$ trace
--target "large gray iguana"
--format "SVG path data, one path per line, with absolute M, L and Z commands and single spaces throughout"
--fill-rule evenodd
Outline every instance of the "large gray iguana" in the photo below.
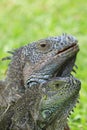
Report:
M 79 49 L 76 38 L 70 35 L 64 34 L 62 36 L 50 37 L 32 43 L 22 47 L 12 52 L 11 61 L 8 68 L 7 74 L 5 80 L 1 81 L 0 82 L 0 130 L 69 130 L 67 123 L 67 118 L 78 100 L 79 92 L 81 85 L 80 81 L 71 75 L 71 71 L 73 70 L 73 66 L 75 66 L 75 61 L 77 53 Z

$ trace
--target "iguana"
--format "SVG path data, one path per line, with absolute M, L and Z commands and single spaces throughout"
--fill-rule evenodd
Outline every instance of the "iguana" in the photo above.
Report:
M 49 37 L 32 43 L 22 47 L 12 52 L 9 52 L 12 54 L 11 58 L 11 62 L 10 62 L 5 80 L 1 81 L 0 82 L 0 112 L 1 116 L 0 119 L 0 130 L 67 130 L 69 129 L 67 125 L 67 118 L 78 100 L 79 92 L 81 85 L 80 81 L 72 76 L 71 71 L 74 71 L 72 66 L 75 66 L 75 61 L 77 53 L 79 49 L 77 42 L 78 42 L 76 38 L 73 36 L 65 34 L 62 34 L 64 35 L 53 37 Z

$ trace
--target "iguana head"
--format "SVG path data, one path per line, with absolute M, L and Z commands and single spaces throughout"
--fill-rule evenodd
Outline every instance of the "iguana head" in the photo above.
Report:
M 27 49 L 25 54 L 26 62 L 25 66 L 23 70 L 24 76 L 24 81 L 28 80 L 29 82 L 33 82 L 33 80 L 37 82 L 43 83 L 42 82 L 54 77 L 62 77 L 70 75 L 70 71 L 71 72 L 74 65 L 75 60 L 76 56 L 76 55 L 79 50 L 77 43 L 78 42 L 75 37 L 74 37 L 70 35 L 63 34 L 62 36 L 52 37 L 48 37 L 50 38 L 40 40 L 31 44 L 29 44 L 29 49 Z M 26 47 L 28 48 L 28 46 Z
M 39 128 L 47 128 L 47 130 L 57 130 L 55 129 L 61 130 L 65 128 L 66 126 L 67 121 L 67 117 L 69 117 L 70 113 L 73 109 L 73 108 L 75 105 L 77 101 L 79 94 L 79 92 L 81 85 L 80 81 L 72 76 L 68 76 L 70 77 L 58 77 L 50 80 L 42 85 L 41 86 L 42 92 L 43 90 L 42 98 L 39 105 L 39 108 L 38 121 L 37 121 L 39 126 L 41 127 Z
M 26 63 L 23 72 L 24 76 L 24 80 L 26 89 L 28 88 L 28 89 L 37 85 L 38 84 L 40 84 L 41 98 L 38 102 L 38 105 L 37 110 L 35 110 L 38 114 L 37 119 L 35 119 L 40 129 L 54 130 L 58 129 L 59 130 L 63 130 L 65 126 L 67 121 L 67 117 L 68 117 L 70 112 L 73 108 L 77 100 L 79 94 L 80 86 L 80 81 L 75 78 L 72 75 L 71 77 L 71 72 L 73 68 L 77 53 L 79 51 L 79 47 L 78 47 L 76 38 L 70 35 L 63 34 L 62 36 L 55 37 L 51 37 L 44 40 L 41 40 L 37 42 L 35 42 L 29 45 L 30 50 L 26 54 Z M 30 55 L 30 57 L 27 56 Z

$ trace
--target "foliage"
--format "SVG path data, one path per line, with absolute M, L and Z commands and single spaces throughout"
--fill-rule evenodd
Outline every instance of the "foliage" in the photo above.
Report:
M 77 64 L 79 68 L 76 75 L 79 79 L 81 79 L 82 84 L 82 88 L 80 94 L 80 104 L 77 105 L 77 107 L 69 120 L 70 126 L 72 130 L 86 130 L 87 128 L 87 96 L 86 98 L 87 92 L 87 68 L 86 70 L 87 64 L 87 43 L 86 45 L 87 39 L 87 22 L 86 24 L 87 18 L 87 13 L 86 0 L 60 0 L 62 1 L 54 0 L 43 0 L 39 1 L 31 0 L 0 0 L 0 58 L 7 56 L 6 51 L 11 50 L 14 48 L 17 48 L 28 43 L 33 41 L 36 40 L 50 36 L 61 35 L 63 32 L 71 34 L 76 36 L 79 40 L 80 52 L 78 55 L 77 60 Z M 5 71 L 7 68 L 8 61 L 5 61 L 1 62 L 0 60 L 0 73 L 1 77 L 0 78 L 3 78 L 5 74 Z

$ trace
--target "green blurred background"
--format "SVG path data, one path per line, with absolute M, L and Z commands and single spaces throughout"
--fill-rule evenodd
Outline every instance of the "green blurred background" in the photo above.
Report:
M 70 34 L 75 35 L 79 41 L 80 51 L 78 55 L 76 64 L 77 64 L 79 69 L 77 71 L 76 77 L 77 77 L 81 80 L 82 84 L 82 88 L 80 94 L 80 102 L 74 110 L 76 111 L 70 116 L 69 123 L 72 130 L 87 130 L 87 42 L 87 0 L 36 0 L 38 1 L 32 0 L 0 0 L 0 59 L 4 57 L 8 55 L 5 51 L 12 50 L 33 41 L 50 36 L 53 36 L 60 35 L 64 32 Z M 3 62 L 0 60 L 0 79 L 4 77 L 5 76 L 6 68 L 7 70 L 8 61 L 3 61 Z

